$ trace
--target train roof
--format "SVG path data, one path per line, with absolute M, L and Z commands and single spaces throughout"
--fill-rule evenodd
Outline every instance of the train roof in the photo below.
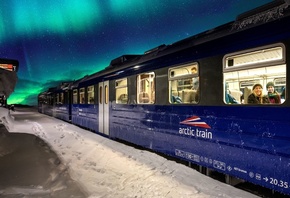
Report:
M 273 0 L 273 1 L 258 7 L 251 10 L 245 12 L 241 14 L 236 17 L 236 21 L 237 21 L 251 17 L 255 15 L 259 14 L 259 15 L 264 13 L 265 12 L 269 13 L 270 15 L 269 10 L 271 13 L 273 8 L 276 9 L 281 9 L 281 8 L 286 6 L 287 8 L 290 4 L 290 1 L 288 0 Z M 271 14 L 272 15 L 273 13 Z
M 185 49 L 203 44 L 235 33 L 277 20 L 279 20 L 290 15 L 290 0 L 276 0 L 269 3 L 246 12 L 241 14 L 236 17 L 236 20 L 219 26 L 215 28 L 203 32 L 173 43 L 168 45 L 163 44 L 152 49 L 145 51 L 144 54 L 135 54 L 123 55 L 112 60 L 109 66 L 102 70 L 74 81 L 73 86 L 74 87 L 78 86 L 81 82 L 90 81 L 98 77 L 105 76 L 105 78 L 111 78 L 109 77 L 119 76 L 120 73 L 124 72 L 133 66 L 141 65 L 151 60 Z
M 58 87 L 59 89 L 64 90 L 68 90 L 70 87 L 73 81 L 70 81 L 66 82 L 62 82 Z
M 88 78 L 94 74 L 90 75 L 85 75 L 85 76 L 78 79 L 70 83 L 70 88 L 73 88 L 78 87 L 79 84 L 85 81 L 87 81 Z

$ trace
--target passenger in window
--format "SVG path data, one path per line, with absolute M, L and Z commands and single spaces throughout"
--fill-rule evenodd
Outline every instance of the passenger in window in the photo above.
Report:
M 229 104 L 239 104 L 239 103 L 230 93 L 226 93 L 225 98 L 226 103 Z
M 197 72 L 197 68 L 196 67 L 192 67 L 191 69 L 191 73 L 194 74 L 198 73 Z
M 248 104 L 268 104 L 270 103 L 268 97 L 268 96 L 263 95 L 263 88 L 261 84 L 255 84 L 252 89 L 252 93 L 249 95 L 247 100 L 248 102 Z
M 94 102 L 94 98 L 92 97 L 90 97 L 89 104 L 93 104 Z
M 226 83 L 225 99 L 225 100 L 227 104 L 238 104 L 240 103 L 231 95 L 231 92 L 230 92 L 228 83 Z
M 280 96 L 281 96 L 281 99 L 285 100 L 285 97 L 286 91 L 285 87 L 283 87 L 282 92 Z
M 281 103 L 281 98 L 279 94 L 275 89 L 274 87 L 274 83 L 272 82 L 268 82 L 266 86 L 268 92 L 268 96 L 270 103 L 282 104 Z
M 193 90 L 197 90 L 199 87 L 199 77 L 195 77 L 193 78 L 192 79 L 192 88 Z M 191 73 L 194 74 L 198 73 L 197 72 L 197 68 L 196 67 L 192 67 L 191 69 Z
M 171 96 L 172 98 L 171 99 L 172 103 L 182 103 L 182 99 L 178 96 Z

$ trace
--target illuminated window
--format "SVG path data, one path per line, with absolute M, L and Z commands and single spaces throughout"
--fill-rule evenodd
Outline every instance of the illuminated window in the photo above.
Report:
M 3 69 L 10 71 L 16 71 L 16 66 L 15 66 L 12 64 L 4 64 L 0 63 L 0 68 Z
M 144 73 L 137 76 L 137 102 L 140 104 L 153 104 L 155 101 L 155 73 L 153 72 L 147 72 L 149 73 Z
M 85 104 L 85 88 L 80 88 L 79 94 L 80 96 L 80 104 Z
M 73 104 L 77 104 L 78 103 L 78 99 L 77 101 L 78 97 L 78 91 L 79 90 L 75 89 L 73 91 Z
M 267 104 L 273 104 L 275 99 L 275 104 L 282 104 L 285 100 L 286 78 L 285 49 L 283 44 L 275 44 L 277 45 L 272 45 L 230 54 L 224 57 L 224 102 L 227 104 L 258 104 L 262 103 Z M 261 87 L 260 92 L 256 92 L 254 88 L 258 85 Z M 256 95 L 261 93 L 261 97 L 255 97 Z M 270 84 L 273 88 L 268 88 Z
M 263 48 L 249 52 L 241 53 L 234 55 L 227 56 L 225 59 L 225 66 L 226 68 L 233 67 L 244 67 L 248 65 L 268 64 L 272 62 L 275 62 L 283 60 L 283 49 L 280 45 L 279 47 Z
M 87 87 L 87 101 L 88 99 L 87 103 L 90 104 L 94 104 L 94 97 L 95 99 L 94 92 L 94 85 Z
M 169 82 L 169 102 L 173 104 L 193 103 L 198 103 L 199 99 L 199 68 L 197 63 L 190 63 L 192 64 L 188 64 L 172 68 L 169 69 L 169 76 L 168 74 Z
M 108 104 L 109 100 L 109 96 L 108 87 L 109 86 L 105 85 L 105 104 Z
M 116 103 L 121 104 L 127 104 L 128 100 L 128 91 L 127 82 L 127 78 L 122 79 L 116 80 L 115 84 L 116 94 Z

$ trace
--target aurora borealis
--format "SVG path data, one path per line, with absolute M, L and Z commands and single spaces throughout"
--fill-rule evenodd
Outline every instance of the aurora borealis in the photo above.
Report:
M 257 0 L 249 2 L 248 0 L 168 0 L 52 0 L 45 1 L 32 0 L 1 0 L 0 5 L 0 58 L 10 58 L 19 60 L 18 82 L 15 90 L 8 100 L 8 104 L 18 104 L 36 105 L 38 93 L 56 85 L 61 81 L 77 79 L 85 75 L 96 72 L 109 65 L 111 60 L 124 54 L 142 54 L 146 51 L 162 44 L 169 44 L 234 20 L 237 15 L 271 1 L 267 0 Z

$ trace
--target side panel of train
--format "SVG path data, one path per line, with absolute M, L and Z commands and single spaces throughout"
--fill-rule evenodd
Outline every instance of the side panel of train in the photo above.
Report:
M 64 120 L 68 122 L 71 121 L 71 96 L 71 92 L 72 91 L 59 89 L 60 90 L 55 91 L 54 94 L 54 99 L 53 116 L 55 117 Z
M 289 101 L 282 93 L 286 86 L 286 60 L 288 56 L 289 40 L 245 49 L 240 51 L 214 56 L 207 56 L 211 51 L 202 54 L 206 57 L 192 59 L 190 50 L 184 51 L 174 55 L 175 59 L 174 64 L 158 69 L 149 70 L 145 68 L 129 76 L 124 75 L 112 80 L 97 82 L 98 81 L 80 83 L 76 88 L 72 89 L 72 123 L 115 139 L 119 139 L 198 164 L 282 192 L 289 194 L 289 174 L 287 170 L 290 163 L 290 136 L 287 131 L 290 126 L 287 114 L 289 110 Z M 265 104 L 253 105 L 247 104 L 247 98 L 254 84 L 261 83 L 266 93 L 266 84 L 271 81 L 281 96 L 281 104 Z M 153 68 L 158 68 L 158 64 L 164 65 L 163 61 L 170 62 L 168 58 L 153 61 Z M 230 92 L 235 98 L 234 102 L 228 101 L 226 96 Z M 218 53 L 222 49 L 215 49 Z
M 53 98 L 52 94 L 50 94 L 45 92 L 38 95 L 38 112 L 51 116 L 53 116 Z
M 118 79 L 111 83 L 110 100 L 109 132 L 110 137 L 123 140 L 207 167 L 285 193 L 290 194 L 289 185 L 289 174 L 288 167 L 290 163 L 290 135 L 288 131 L 290 124 L 288 116 L 289 108 L 289 102 L 282 93 L 286 86 L 286 65 L 285 59 L 289 60 L 289 40 L 267 45 L 221 55 L 190 60 L 188 51 L 179 56 L 181 62 L 164 68 L 143 72 L 123 78 Z M 273 82 L 275 88 L 281 96 L 281 104 L 263 104 L 255 105 L 247 104 L 247 97 L 251 93 L 253 85 L 257 83 L 262 85 L 266 94 L 266 86 L 267 82 Z M 227 96 L 230 92 L 235 98 L 234 102 L 227 101 Z M 161 60 L 155 64 L 164 65 Z
M 64 120 L 68 122 L 72 121 L 71 120 L 71 91 L 67 89 L 63 89 L 55 87 L 50 89 L 48 92 L 44 92 L 38 95 L 38 112 Z M 64 83 L 63 82 L 62 87 Z
M 99 89 L 95 83 L 84 83 L 86 84 L 81 84 L 77 87 L 72 90 L 72 123 L 83 127 L 88 129 L 92 131 L 98 132 L 99 121 L 98 120 L 99 107 L 97 104 L 98 94 L 97 90 Z

